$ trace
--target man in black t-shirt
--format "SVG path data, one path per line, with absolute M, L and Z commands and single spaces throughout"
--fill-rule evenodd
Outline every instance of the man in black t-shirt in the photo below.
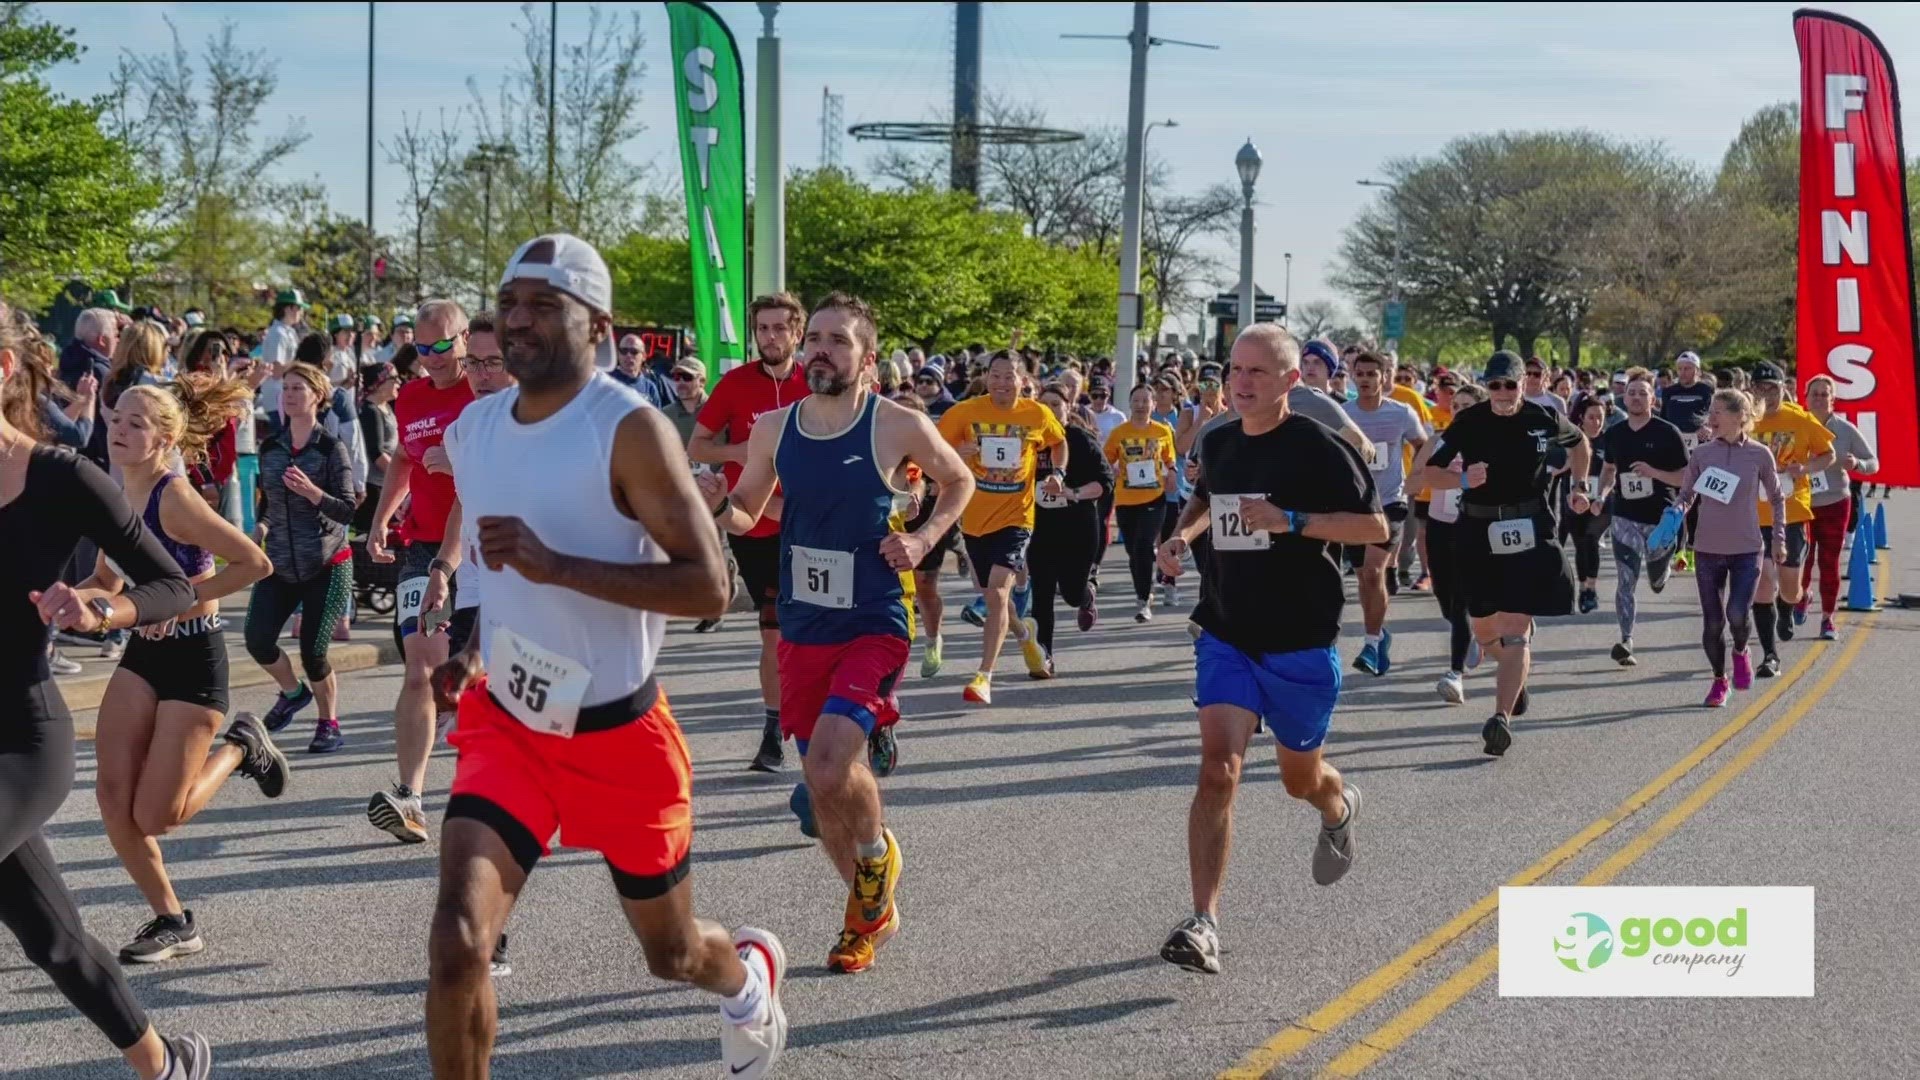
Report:
M 1555 540 L 1554 520 L 1545 497 L 1551 448 L 1566 448 L 1571 475 L 1586 477 L 1591 453 L 1585 437 L 1564 416 L 1522 399 L 1522 364 L 1516 354 L 1503 350 L 1489 358 L 1485 378 L 1490 400 L 1456 414 L 1423 471 L 1422 482 L 1435 491 L 1462 488 L 1457 560 L 1474 636 L 1498 664 L 1496 712 L 1482 728 L 1486 754 L 1502 756 L 1512 741 L 1508 718 L 1523 715 L 1528 707 L 1526 691 L 1533 617 L 1568 615 L 1573 607 L 1574 583 L 1564 555 Z M 1575 489 L 1566 504 L 1574 514 L 1586 513 L 1589 501 L 1584 491 Z M 1456 457 L 1464 464 L 1461 473 L 1446 468 Z
M 1705 428 L 1712 397 L 1719 387 L 1711 380 L 1701 378 L 1701 361 L 1695 353 L 1688 351 L 1680 354 L 1675 360 L 1676 379 L 1660 396 L 1660 418 L 1673 425 L 1681 435 L 1685 453 L 1690 454 L 1700 444 L 1710 440 L 1712 436 Z M 1697 505 L 1689 510 L 1680 552 L 1673 560 L 1674 569 L 1686 570 L 1699 510 Z
M 1621 640 L 1613 647 L 1612 658 L 1623 666 L 1633 666 L 1632 637 L 1636 619 L 1635 593 L 1643 565 L 1654 593 L 1662 592 L 1668 577 L 1671 553 L 1649 560 L 1647 540 L 1676 496 L 1674 488 L 1656 478 L 1655 473 L 1683 470 L 1689 458 L 1679 428 L 1652 415 L 1653 387 L 1643 374 L 1630 381 L 1623 395 L 1628 419 L 1606 430 L 1601 439 L 1604 464 L 1601 480 L 1601 499 L 1612 496 L 1612 542 L 1616 572 L 1615 605 Z
M 1262 719 L 1274 731 L 1281 776 L 1289 794 L 1316 807 L 1323 817 L 1311 868 L 1316 882 L 1329 885 L 1343 877 L 1354 858 L 1352 825 L 1361 797 L 1323 757 L 1322 746 L 1341 685 L 1341 664 L 1335 648 L 1344 600 L 1341 572 L 1329 554 L 1328 543 L 1360 545 L 1384 542 L 1390 533 L 1369 472 L 1357 453 L 1318 423 L 1290 411 L 1287 394 L 1299 381 L 1300 347 L 1276 324 L 1258 324 L 1239 335 L 1231 352 L 1230 403 L 1238 414 L 1200 437 L 1200 470 L 1193 497 L 1157 557 L 1162 572 L 1177 577 L 1190 544 L 1204 533 L 1210 537 L 1196 622 L 1196 693 L 1202 742 L 1202 768 L 1189 819 L 1192 914 L 1175 929 L 1161 950 L 1163 959 L 1195 971 L 1220 971 L 1217 907 L 1231 832 L 1231 806 L 1247 745 Z

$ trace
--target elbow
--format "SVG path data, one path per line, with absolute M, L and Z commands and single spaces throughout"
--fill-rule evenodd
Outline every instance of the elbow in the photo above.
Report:
M 1371 516 L 1363 543 L 1372 544 L 1386 543 L 1391 535 L 1390 526 L 1384 514 L 1376 513 Z
M 273 573 L 274 568 L 270 558 L 263 549 L 256 547 L 251 547 L 252 554 L 245 559 L 245 569 L 249 582 L 256 582 L 262 580 Z
M 707 587 L 698 598 L 698 610 L 693 614 L 700 619 L 720 619 L 726 615 L 733 599 L 732 580 L 725 560 L 716 553 L 710 563 L 705 583 Z

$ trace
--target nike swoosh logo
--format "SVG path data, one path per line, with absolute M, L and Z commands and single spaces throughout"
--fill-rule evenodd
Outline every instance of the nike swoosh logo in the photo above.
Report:
M 864 459 L 859 455 L 852 455 L 843 460 L 843 465 L 856 463 L 861 461 Z
M 759 1059 L 757 1057 L 743 1066 L 730 1066 L 730 1073 L 736 1076 L 757 1064 Z

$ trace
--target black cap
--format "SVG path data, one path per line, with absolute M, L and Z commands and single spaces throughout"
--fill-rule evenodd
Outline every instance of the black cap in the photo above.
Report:
M 1501 350 L 1494 353 L 1487 362 L 1484 378 L 1488 380 L 1497 379 L 1519 380 L 1524 372 L 1524 364 L 1517 354 L 1507 350 Z
M 1112 384 L 1110 380 L 1101 376 L 1094 376 L 1089 380 L 1088 387 L 1089 391 L 1097 389 L 1102 390 L 1111 390 Z
M 1202 379 L 1220 379 L 1224 373 L 1221 365 L 1213 362 L 1207 362 L 1200 365 L 1198 371 L 1198 377 Z
M 1751 376 L 1754 383 L 1767 382 L 1780 383 L 1784 382 L 1784 376 L 1780 368 L 1769 362 L 1761 361 L 1754 366 Z

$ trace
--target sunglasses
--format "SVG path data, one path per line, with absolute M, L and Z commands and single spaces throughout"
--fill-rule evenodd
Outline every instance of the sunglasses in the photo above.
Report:
M 677 382 L 691 382 L 696 381 L 698 377 L 689 372 L 681 371 L 675 371 L 670 376 L 671 380 Z
M 617 350 L 620 355 L 639 355 L 642 351 L 637 348 L 631 348 L 623 347 Z
M 1485 381 L 1486 388 L 1491 391 L 1517 390 L 1520 386 L 1519 381 L 1507 379 L 1495 379 Z
M 1200 389 L 1207 390 L 1215 390 L 1220 388 L 1221 384 L 1219 379 L 1206 378 L 1198 381 L 1197 385 Z
M 935 379 L 918 379 L 915 381 L 917 386 L 933 387 L 937 387 L 941 385 L 939 381 Z
M 451 338 L 446 338 L 430 344 L 415 341 L 414 347 L 418 355 L 439 355 L 447 353 L 454 347 L 455 339 Z
M 1110 397 L 1109 392 L 1104 390 L 1093 390 L 1088 393 L 1089 398 L 1100 399 Z

